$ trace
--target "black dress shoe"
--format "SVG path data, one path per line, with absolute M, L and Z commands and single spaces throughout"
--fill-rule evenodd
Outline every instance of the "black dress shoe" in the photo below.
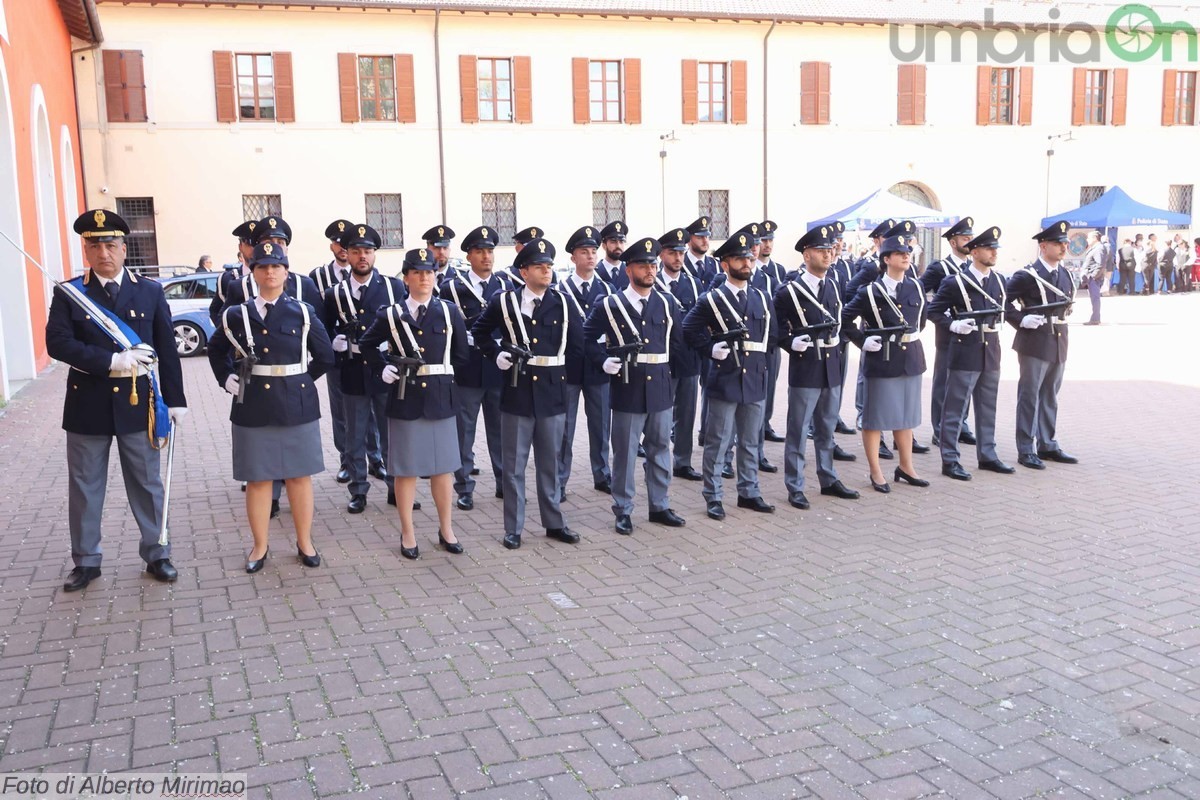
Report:
M 576 533 L 570 530 L 568 526 L 561 528 L 552 528 L 546 529 L 546 536 L 561 542 L 569 544 L 577 544 L 580 540 L 580 536 Z
M 468 511 L 474 508 L 473 498 L 471 494 L 467 493 L 459 494 L 456 502 L 456 506 L 459 510 Z
M 798 491 L 794 492 L 789 492 L 788 501 L 791 506 L 799 509 L 806 510 L 811 507 L 810 503 L 805 495 L 802 491 Z
M 906 473 L 901 468 L 897 467 L 894 473 L 894 482 L 905 482 L 915 487 L 928 487 L 930 484 L 928 480 L 917 478 Z
M 615 522 L 615 529 L 618 534 L 627 535 L 631 535 L 633 531 L 633 525 L 630 516 L 622 514 L 617 516 Z
M 145 571 L 160 582 L 172 583 L 176 581 L 178 577 L 178 572 L 169 559 L 163 558 L 148 564 Z
M 682 527 L 686 525 L 686 520 L 679 515 L 673 510 L 670 508 L 658 511 L 650 511 L 648 517 L 648 521 L 658 524 L 664 525 L 670 527 Z
M 873 478 L 869 478 L 873 489 L 878 492 L 886 494 L 891 492 L 890 485 L 886 481 L 883 483 L 876 483 Z
M 893 452 L 881 440 L 879 447 L 879 458 L 887 460 L 890 460 L 894 458 Z
M 953 462 L 942 465 L 942 474 L 953 479 L 961 481 L 970 481 L 972 476 L 957 462 Z
M 1018 456 L 1018 463 L 1025 467 L 1037 470 L 1045 470 L 1045 465 L 1038 456 L 1031 454 L 1022 454 Z
M 1037 455 L 1041 460 L 1051 460 L 1058 463 L 1069 464 L 1075 464 L 1079 463 L 1079 459 L 1066 453 L 1060 449 L 1050 451 L 1039 451 Z
M 321 563 L 321 558 L 318 551 L 317 553 L 314 547 L 314 553 L 311 555 L 304 553 L 298 546 L 297 549 L 300 561 L 303 566 L 311 568 L 319 567 Z
M 472 476 L 477 476 L 481 474 L 481 470 L 480 469 L 476 467 L 471 469 L 469 474 Z
M 969 431 L 961 431 L 958 438 L 959 443 L 967 445 L 977 445 L 977 439 L 975 435 Z
M 916 454 L 926 454 L 932 450 L 929 446 L 920 444 L 914 439 L 912 443 L 912 452 Z
M 411 548 L 401 545 L 400 552 L 403 557 L 410 560 L 415 560 L 419 558 L 419 546 L 415 545 Z
M 568 493 L 565 487 L 561 489 L 559 496 L 559 503 L 561 504 L 566 502 L 567 500 Z
M 506 534 L 502 539 L 502 543 L 505 548 L 512 550 L 519 549 L 521 545 L 521 538 L 519 534 Z
M 690 466 L 685 466 L 681 467 L 675 467 L 673 471 L 673 476 L 681 478 L 691 481 L 701 481 L 703 478 L 702 474 Z
M 940 437 L 935 432 L 931 437 L 931 445 L 935 447 L 940 446 Z
M 835 434 L 851 435 L 856 433 L 856 431 L 839 419 L 835 428 Z
M 252 574 L 259 572 L 263 569 L 269 553 L 269 547 L 259 559 L 248 559 L 246 563 L 245 570 L 247 573 Z
M 503 488 L 498 486 L 495 490 L 494 496 L 498 499 L 504 499 L 504 493 Z
M 414 500 L 412 507 L 414 511 L 419 511 L 422 507 L 420 500 Z
M 771 473 L 777 473 L 779 469 L 764 458 L 759 460 L 758 468 L 760 472 Z
M 1004 474 L 1011 474 L 1015 472 L 1015 468 L 998 460 L 992 460 L 990 461 L 984 461 L 979 463 L 979 469 Z
M 723 467 L 721 475 L 725 479 L 733 479 L 735 475 L 734 471 L 731 465 L 727 465 Z
M 820 494 L 824 496 L 831 496 L 849 500 L 859 499 L 860 495 L 856 490 L 852 490 L 847 487 L 839 480 L 827 486 L 821 487 Z
M 395 491 L 393 486 L 389 486 L 386 499 L 386 503 L 391 506 L 397 506 Z
M 739 495 L 737 502 L 737 507 L 751 510 L 762 513 L 773 513 L 775 510 L 775 506 L 767 503 L 763 500 L 761 496 L 751 497 L 744 497 Z
M 835 461 L 851 462 L 856 461 L 856 455 L 853 454 L 846 451 L 839 445 L 835 444 L 832 456 Z
M 462 554 L 464 551 L 463 545 L 458 541 L 452 542 L 447 541 L 439 529 L 438 539 L 440 547 L 448 552 L 452 554 Z
M 342 468 L 336 475 L 336 482 L 344 484 L 350 482 L 352 476 L 347 468 Z
M 370 465 L 369 474 L 374 477 L 385 482 L 389 480 L 389 477 L 383 464 L 381 463 Z
M 780 435 L 771 428 L 767 427 L 764 433 L 764 440 L 771 442 L 781 442 L 785 441 L 785 437 Z
M 271 505 L 270 514 L 270 518 L 273 519 L 280 517 L 280 505 L 279 500 L 273 499 Z
M 643 445 L 639 443 L 637 451 L 637 457 L 641 458 L 645 458 L 646 454 Z
M 352 514 L 359 514 L 364 512 L 366 507 L 366 494 L 354 494 L 351 498 L 347 506 L 347 511 Z
M 594 483 L 594 488 L 598 491 L 608 494 L 612 494 L 611 483 L 611 479 L 608 479 Z
M 98 567 L 90 567 L 76 566 L 69 574 L 63 586 L 64 591 L 71 592 L 82 590 L 93 580 L 101 576 L 101 569 Z
M 720 501 L 708 501 L 706 512 L 708 517 L 715 520 L 721 520 L 725 519 L 726 514 L 724 510 L 723 505 Z

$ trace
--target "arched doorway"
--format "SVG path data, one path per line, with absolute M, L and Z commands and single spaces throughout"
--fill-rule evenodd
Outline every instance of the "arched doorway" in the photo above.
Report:
M 52 275 L 61 280 L 70 278 L 69 267 L 64 263 L 62 247 L 62 226 L 60 221 L 56 172 L 57 156 L 53 145 L 44 96 L 40 85 L 35 84 L 32 91 L 34 143 L 33 156 L 41 260 L 42 266 Z M 44 287 L 44 300 L 47 310 L 53 295 L 53 286 L 48 278 L 43 277 Z
M 8 242 L 0 239 L 0 275 L 17 276 L 0 295 L 0 337 L 3 343 L 0 347 L 0 396 L 7 400 L 14 393 L 17 383 L 32 379 L 35 375 L 35 364 L 26 270 L 23 256 Z M 19 245 L 24 246 L 21 222 L 20 194 L 16 168 L 15 137 L 8 80 L 4 63 L 0 59 L 0 231 Z
M 73 221 L 80 212 L 75 164 L 72 139 L 68 127 L 63 125 L 60 131 L 60 169 L 63 203 L 63 213 L 66 221 Z M 68 236 L 68 259 L 69 271 L 64 267 L 67 278 L 79 276 L 84 272 L 80 237 Z
M 889 188 L 889 192 L 905 200 L 930 209 L 940 210 L 940 206 L 932 192 L 924 185 L 916 182 L 906 181 L 894 185 Z M 917 242 L 922 252 L 917 262 L 918 270 L 923 272 L 925 267 L 942 257 L 941 248 L 942 241 L 939 235 L 938 229 L 921 227 L 917 229 Z

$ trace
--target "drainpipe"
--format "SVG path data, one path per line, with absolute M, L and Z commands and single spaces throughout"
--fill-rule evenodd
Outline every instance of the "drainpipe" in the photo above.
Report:
M 769 218 L 768 199 L 768 77 L 769 73 L 768 62 L 768 40 L 776 27 L 777 21 L 772 19 L 771 25 L 764 37 L 763 42 L 763 128 L 762 137 L 763 191 L 762 214 L 764 219 Z
M 446 176 L 445 172 L 443 119 L 441 77 L 440 46 L 440 6 L 435 9 L 434 41 L 435 83 L 438 153 L 438 161 L 440 181 L 440 193 L 441 219 L 444 223 L 447 217 Z

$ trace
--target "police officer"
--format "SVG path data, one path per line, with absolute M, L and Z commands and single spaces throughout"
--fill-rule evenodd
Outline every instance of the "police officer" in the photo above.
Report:
M 1034 469 L 1045 469 L 1044 459 L 1069 464 L 1079 463 L 1077 458 L 1064 452 L 1057 443 L 1058 392 L 1062 382 L 1068 346 L 1067 316 L 1074 291 L 1072 278 L 1062 263 L 1068 246 L 1070 225 L 1059 219 L 1033 237 L 1039 244 L 1039 258 L 1030 265 L 1015 272 L 1007 281 L 1006 319 L 1017 331 L 1012 345 L 1018 354 L 1020 369 L 1016 415 L 1016 436 L 1019 464 Z
M 771 219 L 759 223 L 759 251 L 756 263 L 756 274 L 761 273 L 763 282 L 773 287 L 767 291 L 769 298 L 773 298 L 786 279 L 786 270 L 772 259 L 773 247 L 777 225 Z M 784 437 L 777 434 L 771 424 L 774 410 L 775 394 L 774 388 L 777 384 L 781 361 L 780 347 L 774 347 L 768 351 L 769 365 L 768 390 L 764 414 L 764 441 L 777 442 L 784 442 Z
M 337 219 L 330 223 L 324 231 L 324 235 L 329 242 L 329 248 L 333 257 L 329 263 L 315 268 L 309 273 L 309 277 L 314 283 L 322 298 L 327 290 L 334 284 L 348 276 L 350 270 L 348 256 L 345 249 L 341 247 L 339 239 L 353 223 L 345 219 Z
M 692 459 L 701 359 L 698 351 L 681 341 L 679 345 L 672 347 L 670 353 L 674 400 L 673 409 L 673 476 L 699 482 L 703 476 L 692 465 Z M 656 280 L 659 289 L 672 295 L 679 303 L 681 317 L 685 316 L 696 303 L 703 291 L 700 281 L 683 265 L 690 235 L 685 228 L 676 228 L 659 237 L 660 253 L 660 269 Z
M 495 497 L 503 498 L 500 406 L 502 377 L 492 358 L 486 357 L 475 344 L 472 334 L 468 333 L 469 348 L 467 361 L 455 365 L 455 404 L 460 464 L 455 470 L 454 483 L 457 507 L 462 510 L 473 510 L 476 476 L 474 446 L 479 415 L 482 410 L 490 464 L 495 482 Z M 494 252 L 498 239 L 494 228 L 480 226 L 469 232 L 461 243 L 469 268 L 444 284 L 439 294 L 442 299 L 454 303 L 464 318 L 468 332 L 495 296 L 515 287 L 507 271 L 494 271 Z
M 685 255 L 684 268 L 690 272 L 700 283 L 703 290 L 707 291 L 716 277 L 721 273 L 717 260 L 712 256 L 708 255 L 711 234 L 710 221 L 707 216 L 701 216 L 688 225 L 685 230 L 689 232 L 688 250 Z
M 831 224 L 835 231 L 833 261 L 829 271 L 829 277 L 836 285 L 843 302 L 847 299 L 848 284 L 852 276 L 852 267 L 844 251 L 845 243 L 844 239 L 845 223 L 841 221 L 836 221 Z M 845 387 L 849 360 L 847 356 L 848 339 L 841 337 L 839 347 L 841 359 L 841 397 L 845 396 Z M 856 457 L 842 449 L 838 443 L 834 443 L 834 461 L 855 461 Z M 840 418 L 840 406 L 835 432 L 839 434 L 854 434 L 855 430 L 849 426 Z
M 560 450 L 558 472 L 561 503 L 565 498 L 572 465 L 572 453 L 580 396 L 584 398 L 584 411 L 587 418 L 590 465 L 594 489 L 606 493 L 612 492 L 612 477 L 609 464 L 609 448 L 611 419 L 610 380 L 599 364 L 587 359 L 567 363 L 567 406 L 562 446 Z M 616 291 L 611 283 L 598 277 L 596 271 L 599 231 L 591 226 L 584 226 L 573 233 L 565 246 L 575 270 L 559 287 L 567 301 L 574 303 L 582 319 L 586 319 L 599 302 Z
M 170 544 L 159 544 L 163 497 L 155 414 L 163 413 L 151 392 L 159 390 L 171 422 L 179 422 L 187 412 L 180 364 L 175 344 L 171 313 L 159 283 L 138 278 L 124 268 L 129 225 L 113 211 L 88 210 L 74 221 L 73 230 L 83 238 L 83 254 L 89 269 L 82 276 L 62 284 L 52 299 L 45 330 L 48 355 L 69 365 L 63 419 L 67 442 L 69 528 L 74 566 L 63 586 L 65 591 L 79 591 L 101 575 L 101 522 L 112 439 L 116 437 L 127 498 L 141 534 L 139 553 L 147 565 L 146 571 L 159 581 L 174 582 L 178 573 L 172 564 Z M 161 385 L 150 374 L 156 361 Z
M 970 263 L 944 278 L 929 308 L 930 319 L 948 331 L 946 389 L 939 436 L 943 474 L 958 481 L 972 478 L 959 461 L 960 429 L 973 398 L 978 432 L 977 454 L 980 469 L 1009 474 L 1016 470 L 1000 461 L 996 451 L 995 420 L 1001 361 L 999 325 L 1004 313 L 1006 297 L 1003 278 L 992 270 L 997 260 L 1000 229 L 992 226 L 969 241 L 964 249 L 971 257 Z
M 703 463 L 704 490 L 708 517 L 719 520 L 724 518 L 720 466 L 736 432 L 737 438 L 738 507 L 771 514 L 775 508 L 762 499 L 758 481 L 758 466 L 761 441 L 763 409 L 767 390 L 767 344 L 777 339 L 776 323 L 771 303 L 761 291 L 748 284 L 752 272 L 753 245 L 750 235 L 739 233 L 730 238 L 716 251 L 726 278 L 724 284 L 704 294 L 684 319 L 684 336 L 689 345 L 709 354 L 712 361 L 704 388 L 709 404 Z M 744 338 L 730 338 L 743 326 L 746 330 Z
M 842 355 L 839 336 L 842 305 L 836 282 L 829 274 L 836 232 L 829 224 L 810 229 L 794 246 L 803 255 L 804 269 L 800 274 L 780 287 L 774 298 L 780 336 L 780 347 L 789 351 L 787 434 L 784 451 L 784 476 L 790 505 L 804 510 L 811 506 L 804 492 L 805 451 L 808 433 L 812 428 L 817 472 L 821 494 L 847 499 L 858 499 L 859 493 L 848 488 L 838 479 L 833 460 L 834 434 L 841 393 Z
M 654 291 L 660 245 L 654 238 L 637 239 L 623 254 L 630 283 L 626 290 L 603 297 L 591 309 L 584 327 L 585 350 L 611 379 L 613 464 L 612 494 L 616 533 L 631 535 L 638 442 L 642 436 L 646 459 L 644 468 L 650 521 L 672 527 L 682 527 L 686 521 L 669 507 L 671 468 L 670 434 L 673 403 L 671 372 L 671 351 L 683 347 L 680 306 L 670 293 Z M 633 348 L 626 353 L 620 348 Z
M 542 525 L 548 537 L 574 545 L 580 536 L 569 529 L 560 507 L 557 474 L 557 461 L 567 411 L 566 362 L 583 357 L 582 320 L 574 306 L 549 284 L 556 249 L 547 239 L 533 239 L 518 254 L 515 262 L 525 282 L 524 287 L 497 294 L 471 331 L 475 341 L 505 374 L 516 369 L 515 379 L 506 379 L 502 389 L 501 407 L 504 490 L 504 546 L 509 549 L 520 548 L 525 518 L 525 473 L 531 448 L 534 455 L 537 494 Z M 509 347 L 514 346 L 533 355 L 517 364 Z M 498 332 L 503 342 L 499 347 L 494 336 Z
M 254 234 L 255 244 L 271 242 L 274 248 L 286 254 L 292 237 L 292 229 L 282 218 L 270 215 L 257 223 Z M 313 280 L 301 274 L 288 272 L 284 292 L 295 299 L 307 302 L 319 311 L 322 306 L 322 296 Z M 247 272 L 228 286 L 224 307 L 239 305 L 257 295 L 257 286 L 251 271 Z
M 309 277 L 315 285 L 321 299 L 315 307 L 318 314 L 324 315 L 324 294 L 335 284 L 349 276 L 350 268 L 347 253 L 338 240 L 353 223 L 344 219 L 337 219 L 330 223 L 324 231 L 333 258 L 328 264 L 316 268 L 310 272 Z M 336 480 L 340 483 L 347 483 L 350 479 L 345 443 L 346 426 L 339 365 L 335 364 L 326 372 L 325 379 L 335 448 L 339 455 L 339 470 L 336 474 Z M 378 451 L 377 442 L 372 450 Z
M 629 282 L 621 258 L 626 240 L 627 228 L 623 221 L 617 220 L 606 224 L 601 231 L 601 244 L 604 254 L 596 269 L 598 274 L 615 288 L 621 290 L 628 286 Z
M 533 225 L 515 233 L 513 239 L 514 255 L 519 253 L 524 246 L 534 239 L 545 237 L 545 230 Z M 508 273 L 515 285 L 524 286 L 518 267 L 514 264 L 509 267 Z M 557 274 L 551 273 L 551 284 L 557 284 Z
M 972 217 L 965 217 L 942 233 L 952 251 L 945 257 L 930 264 L 920 279 L 928 299 L 932 300 L 946 277 L 953 277 L 970 265 L 970 252 L 968 244 L 974 236 Z M 934 433 L 933 444 L 938 446 L 948 373 L 948 354 L 950 335 L 948 320 L 939 320 L 931 309 L 931 318 L 935 324 L 935 355 L 931 387 L 930 418 Z M 962 419 L 959 442 L 966 444 L 976 444 L 965 414 Z
M 252 255 L 256 240 L 255 231 L 258 225 L 258 220 L 247 220 L 235 227 L 231 234 L 237 238 L 238 256 L 238 266 L 224 270 L 218 278 L 216 294 L 210 302 L 209 313 L 210 319 L 215 326 L 220 324 L 221 313 L 226 303 L 229 286 L 250 273 L 249 260 Z
M 375 476 L 388 486 L 388 504 L 395 504 L 394 488 L 385 467 L 388 457 L 387 438 L 375 429 L 375 435 L 379 437 L 379 462 L 368 467 L 368 439 L 374 426 L 382 425 L 386 417 L 388 388 L 367 362 L 359 344 L 360 337 L 367 331 L 381 307 L 394 305 L 404 294 L 403 285 L 395 278 L 382 275 L 375 270 L 376 251 L 382 243 L 379 233 L 366 224 L 351 225 L 339 241 L 347 251 L 351 267 L 351 276 L 327 291 L 324 302 L 325 314 L 333 349 L 338 355 L 347 426 L 346 437 L 347 459 L 351 476 L 348 487 L 351 498 L 346 508 L 349 513 L 356 514 L 364 512 L 369 489 L 368 474 Z
M 217 382 L 236 398 L 231 407 L 233 477 L 246 482 L 246 511 L 254 542 L 245 564 L 247 573 L 260 572 L 267 559 L 271 488 L 274 482 L 285 481 L 294 522 L 299 560 L 306 567 L 320 566 L 320 557 L 310 538 L 314 504 L 311 476 L 324 470 L 319 420 L 319 401 L 314 383 L 335 359 L 323 324 L 312 306 L 287 294 L 288 257 L 279 244 L 268 240 L 257 245 L 250 261 L 257 289 L 253 298 L 224 310 L 221 324 L 209 345 L 209 361 Z M 235 368 L 235 356 L 243 362 Z
M 457 259 L 451 259 L 450 254 L 451 244 L 456 235 L 453 229 L 443 223 L 427 230 L 422 236 L 435 264 L 435 291 L 440 291 L 443 284 L 458 277 L 461 270 Z

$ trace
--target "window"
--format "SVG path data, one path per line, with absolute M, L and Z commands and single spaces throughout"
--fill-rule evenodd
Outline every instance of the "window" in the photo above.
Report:
M 802 62 L 801 67 L 800 94 L 801 124 L 829 124 L 830 96 L 830 65 L 826 62 Z
M 158 266 L 158 259 L 153 198 L 149 197 L 116 198 L 116 212 L 129 224 L 130 232 L 125 241 L 127 247 L 126 266 L 133 267 Z
M 271 54 L 244 54 L 240 53 L 235 56 L 239 117 L 244 120 L 275 120 L 275 88 L 273 60 Z
M 723 239 L 729 236 L 729 217 L 728 190 L 699 190 L 699 216 L 709 217 L 712 238 Z
M 1166 69 L 1164 76 L 1162 126 L 1178 125 L 1190 126 L 1196 124 L 1196 102 L 1197 72 Z
M 697 99 L 698 121 L 703 122 L 724 122 L 726 117 L 726 64 L 715 62 L 699 62 L 697 77 Z
M 143 56 L 142 51 L 103 50 L 103 65 L 107 118 L 109 122 L 144 122 L 148 120 L 146 107 Z
M 242 195 L 243 207 L 243 220 L 259 220 L 271 215 L 282 216 L 280 195 Z
M 1104 194 L 1105 186 L 1081 186 L 1080 193 L 1079 202 L 1081 206 L 1088 204 L 1097 200 Z
M 403 248 L 403 232 L 401 198 L 401 194 L 365 194 L 366 223 L 380 232 L 382 240 L 382 248 Z
M 383 55 L 361 55 L 353 53 L 338 53 L 339 97 L 342 122 L 375 121 L 393 121 L 407 123 L 416 122 L 413 56 L 409 54 Z
M 573 120 L 575 124 L 601 123 L 608 122 L 612 123 L 641 124 L 641 82 L 640 59 L 610 60 L 590 60 L 586 58 L 572 58 Z
M 1001 124 L 1010 125 L 1015 122 L 1014 109 L 1016 86 L 1014 68 L 996 68 L 991 70 L 991 82 L 989 98 L 989 124 Z
M 900 64 L 898 68 L 897 123 L 901 125 L 925 125 L 925 102 L 926 66 L 922 64 Z
M 1107 108 L 1108 74 L 1106 70 L 1086 70 L 1086 75 L 1084 99 L 1084 124 L 1103 125 L 1107 122 Z
M 1119 126 L 1125 124 L 1127 67 L 1108 70 L 1102 69 L 1075 68 L 1073 72 L 1072 115 L 1072 125 L 1108 125 Z
M 478 117 L 481 121 L 511 121 L 513 104 L 511 63 L 510 59 L 480 58 L 477 63 Z
M 495 121 L 525 123 L 532 123 L 532 91 L 531 58 L 527 56 L 518 56 L 511 58 L 480 58 L 461 54 L 459 62 L 462 122 Z
M 1175 212 L 1192 215 L 1194 185 L 1171 185 L 1169 189 L 1168 202 L 1168 209 Z M 1177 230 L 1185 230 L 1190 227 L 1185 224 L 1182 225 L 1171 225 L 1168 229 Z
M 592 191 L 593 223 L 595 227 L 603 227 L 611 220 L 625 220 L 625 191 Z
M 621 109 L 621 78 L 619 61 L 590 61 L 589 66 L 589 121 L 594 122 L 620 122 L 622 118 Z
M 508 242 L 512 240 L 516 232 L 516 210 L 515 193 L 483 193 L 481 206 L 482 216 L 482 225 L 496 229 L 499 241 Z
M 702 62 L 694 60 L 682 60 L 683 89 L 682 94 L 682 123 L 693 124 L 703 122 L 743 124 L 747 121 L 747 86 L 746 61 L 718 62 Z
M 360 118 L 364 120 L 396 120 L 396 87 L 394 61 L 392 56 L 360 56 L 358 61 Z
M 291 52 L 258 53 L 234 53 L 230 51 L 213 51 L 214 80 L 216 95 L 216 114 L 218 122 L 236 122 L 240 120 L 288 122 L 295 122 L 294 91 L 292 76 L 292 56 Z
M 980 66 L 978 70 L 977 97 L 977 125 L 1031 125 L 1032 107 L 1033 67 L 1003 68 Z

